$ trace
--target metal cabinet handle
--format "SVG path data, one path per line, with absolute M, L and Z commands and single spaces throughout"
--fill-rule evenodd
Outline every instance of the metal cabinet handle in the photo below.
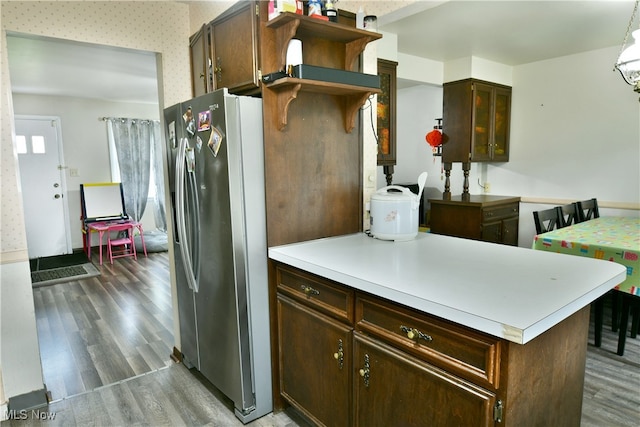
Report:
M 364 368 L 359 369 L 359 375 L 363 378 L 365 387 L 369 387 L 370 379 L 370 366 L 369 355 L 365 353 L 364 360 Z
M 429 342 L 434 340 L 431 336 L 424 333 L 417 329 L 408 327 L 403 325 L 401 325 L 400 330 L 405 333 L 408 338 L 413 340 L 414 339 L 418 340 L 421 339 Z
M 338 341 L 338 351 L 333 355 L 336 360 L 337 360 L 339 365 L 339 369 L 341 370 L 343 369 L 344 357 L 343 342 L 340 338 Z
M 317 290 L 309 286 L 303 285 L 300 286 L 301 289 L 307 296 L 309 298 L 313 295 L 317 296 L 318 295 L 321 293 Z

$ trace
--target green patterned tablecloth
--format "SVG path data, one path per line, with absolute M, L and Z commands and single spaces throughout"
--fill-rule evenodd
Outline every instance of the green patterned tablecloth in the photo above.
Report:
M 619 263 L 627 268 L 627 279 L 615 288 L 634 295 L 640 295 L 640 218 L 620 217 L 600 217 L 535 236 L 533 245 L 533 249 L 570 254 L 607 260 Z

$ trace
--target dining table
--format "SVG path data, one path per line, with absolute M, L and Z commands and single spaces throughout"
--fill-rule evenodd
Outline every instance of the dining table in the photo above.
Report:
M 600 259 L 618 263 L 626 267 L 626 279 L 613 288 L 622 298 L 622 307 L 620 317 L 617 354 L 623 356 L 630 310 L 634 307 L 633 323 L 631 329 L 631 333 L 634 338 L 637 332 L 640 315 L 640 217 L 602 216 L 534 236 L 533 249 Z M 603 302 L 601 298 L 596 301 L 595 345 L 599 347 L 601 343 L 602 319 Z M 616 320 L 614 315 L 613 323 L 615 331 Z

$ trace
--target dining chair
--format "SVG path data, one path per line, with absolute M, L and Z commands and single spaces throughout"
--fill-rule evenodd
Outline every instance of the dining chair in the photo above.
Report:
M 578 210 L 578 214 L 580 218 L 580 222 L 588 220 L 595 218 L 599 218 L 599 213 L 597 199 L 595 198 L 576 202 Z
M 560 207 L 561 211 L 561 215 L 563 223 L 563 226 L 569 226 L 581 222 L 578 212 L 578 206 L 576 202 L 574 202 L 561 206 Z
M 556 205 L 556 207 L 549 209 L 537 211 L 533 212 L 534 221 L 536 229 L 536 234 L 539 234 L 554 230 L 555 229 L 562 228 L 563 226 L 562 212 L 560 207 Z
M 113 259 L 122 257 L 133 256 L 137 261 L 137 257 L 134 238 L 134 226 L 129 223 L 123 223 L 121 224 L 113 224 L 109 226 L 106 232 L 108 237 L 107 239 L 108 253 L 111 265 L 113 263 Z

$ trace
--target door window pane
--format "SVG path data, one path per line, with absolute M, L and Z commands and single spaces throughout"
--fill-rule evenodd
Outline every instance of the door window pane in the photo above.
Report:
M 26 154 L 27 152 L 27 148 L 26 139 L 24 135 L 16 135 L 16 145 L 17 153 L 20 154 Z
M 43 154 L 46 152 L 45 147 L 45 141 L 43 136 L 38 136 L 34 135 L 33 137 L 32 135 L 32 152 L 35 154 Z

